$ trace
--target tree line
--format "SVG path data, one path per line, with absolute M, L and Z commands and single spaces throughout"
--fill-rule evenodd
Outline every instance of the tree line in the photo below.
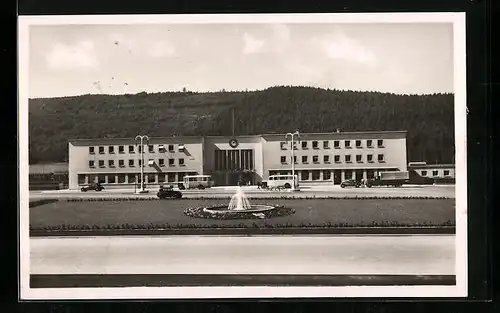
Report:
M 303 132 L 365 131 L 407 130 L 408 161 L 426 161 L 430 163 L 454 163 L 454 96 L 450 94 L 412 95 L 399 95 L 386 93 L 345 91 L 305 87 L 278 86 L 259 91 L 224 92 L 204 93 L 188 92 L 142 93 L 131 95 L 89 95 L 44 99 L 31 99 L 29 105 L 29 155 L 31 164 L 68 161 L 68 139 L 108 138 L 130 138 L 142 133 L 151 136 L 216 135 L 247 135 L 267 133 L 283 133 L 298 129 Z

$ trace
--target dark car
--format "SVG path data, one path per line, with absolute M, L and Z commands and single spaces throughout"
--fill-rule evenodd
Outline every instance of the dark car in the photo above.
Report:
M 104 190 L 104 187 L 99 183 L 92 183 L 87 186 L 82 187 L 81 190 L 83 192 L 90 191 L 88 190 L 100 191 Z
M 358 181 L 353 179 L 350 179 L 343 181 L 340 185 L 341 188 L 350 187 L 354 187 L 358 188 L 361 187 L 362 184 L 361 181 Z
M 182 193 L 179 191 L 173 190 L 173 188 L 160 188 L 157 194 L 158 198 L 163 199 L 178 199 L 182 198 Z

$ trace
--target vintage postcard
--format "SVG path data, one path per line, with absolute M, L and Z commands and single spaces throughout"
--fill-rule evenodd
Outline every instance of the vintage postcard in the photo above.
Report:
M 19 16 L 20 299 L 174 299 L 178 298 L 467 297 L 467 231 L 465 13 L 343 14 Z

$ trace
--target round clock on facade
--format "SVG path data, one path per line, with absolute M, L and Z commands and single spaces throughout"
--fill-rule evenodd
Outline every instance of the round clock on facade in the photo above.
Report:
M 238 145 L 238 141 L 236 139 L 232 139 L 229 141 L 229 145 L 233 148 L 236 148 Z

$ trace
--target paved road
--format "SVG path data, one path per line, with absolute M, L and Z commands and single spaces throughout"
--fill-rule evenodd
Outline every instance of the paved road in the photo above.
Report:
M 455 190 L 454 186 L 406 186 L 399 188 L 382 187 L 378 188 L 347 188 L 343 189 L 337 186 L 319 186 L 315 187 L 304 187 L 301 191 L 295 192 L 286 191 L 278 192 L 260 190 L 250 187 L 243 188 L 245 194 L 253 198 L 266 197 L 280 197 L 284 196 L 291 197 L 375 197 L 410 197 L 414 196 L 429 197 L 442 197 L 455 198 Z M 147 194 L 134 194 L 134 190 L 113 189 L 100 192 L 87 192 L 63 190 L 59 191 L 30 191 L 30 199 L 57 198 L 63 199 L 72 198 L 115 198 L 135 196 L 140 197 L 150 197 L 155 196 L 157 190 L 152 190 Z M 211 188 L 213 189 L 183 191 L 184 198 L 203 197 L 228 197 L 235 193 L 235 188 Z
M 30 238 L 30 264 L 31 274 L 297 274 L 332 274 L 361 275 L 366 274 L 455 275 L 455 237 L 444 235 L 420 236 L 289 236 L 221 237 L 199 236 L 129 237 L 94 237 Z

